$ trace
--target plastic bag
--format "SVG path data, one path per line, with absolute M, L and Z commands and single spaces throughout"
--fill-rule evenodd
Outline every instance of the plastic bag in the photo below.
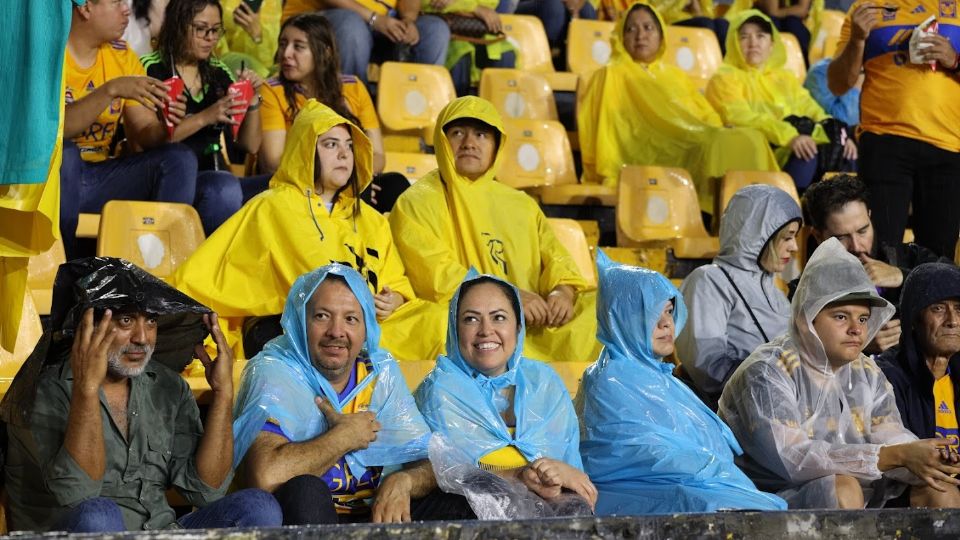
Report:
M 921 53 L 932 45 L 925 43 L 920 43 L 921 39 L 934 35 L 938 33 L 938 24 L 934 15 L 931 15 L 914 29 L 909 40 L 909 54 L 911 63 L 916 64 L 923 64 L 925 62 Z M 936 70 L 936 60 L 930 63 L 931 69 Z
M 468 456 L 440 435 L 434 434 L 429 441 L 429 457 L 440 489 L 447 493 L 459 494 L 466 497 L 477 518 L 483 520 L 510 520 L 555 517 L 588 516 L 594 515 L 586 500 L 574 493 L 563 493 L 558 497 L 547 500 L 540 497 L 518 481 L 505 479 L 493 473 L 480 469 L 473 464 Z

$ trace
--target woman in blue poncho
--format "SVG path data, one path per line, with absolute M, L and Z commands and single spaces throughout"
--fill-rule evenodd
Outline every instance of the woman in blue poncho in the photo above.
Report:
M 415 393 L 416 402 L 431 429 L 481 468 L 505 478 L 519 480 L 532 491 L 548 501 L 567 490 L 580 494 L 592 507 L 596 500 L 596 489 L 584 473 L 578 448 L 579 430 L 571 400 L 558 375 L 545 364 L 522 356 L 525 328 L 519 293 L 515 287 L 494 276 L 470 276 L 461 284 L 450 305 L 446 356 L 440 356 L 434 369 L 425 379 Z
M 730 429 L 672 374 L 673 365 L 661 360 L 673 351 L 675 334 L 683 328 L 687 314 L 682 295 L 665 277 L 653 271 L 611 263 L 602 252 L 598 254 L 599 283 L 598 302 L 598 340 L 605 346 L 599 360 L 586 370 L 576 399 L 583 430 L 580 448 L 585 470 L 600 491 L 596 507 L 597 515 L 702 512 L 729 509 L 781 510 L 787 507 L 781 498 L 758 491 L 749 479 L 734 465 L 734 456 L 743 453 Z

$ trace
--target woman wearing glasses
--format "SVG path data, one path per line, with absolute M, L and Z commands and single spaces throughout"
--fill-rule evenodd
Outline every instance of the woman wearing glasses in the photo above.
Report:
M 223 31 L 221 5 L 215 0 L 171 0 L 166 9 L 156 52 L 140 58 L 149 76 L 164 80 L 176 75 L 184 81 L 184 92 L 179 98 L 186 101 L 187 117 L 173 129 L 171 140 L 185 143 L 195 152 L 198 160 L 198 184 L 203 182 L 223 191 L 217 199 L 218 208 L 204 224 L 206 235 L 210 234 L 241 206 L 243 198 L 239 182 L 229 171 L 222 154 L 222 135 L 244 152 L 257 153 L 261 141 L 260 98 L 259 91 L 262 81 L 252 70 L 245 70 L 236 76 L 212 54 Z M 239 80 L 249 80 L 254 88 L 254 96 L 248 101 L 229 91 L 230 85 Z M 205 202 L 197 200 L 198 211 Z M 226 129 L 239 125 L 239 130 Z

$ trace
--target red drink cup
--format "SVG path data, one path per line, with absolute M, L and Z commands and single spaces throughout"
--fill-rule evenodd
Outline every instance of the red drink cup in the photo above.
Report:
M 247 80 L 243 80 L 231 84 L 228 90 L 229 94 L 239 98 L 249 105 L 253 98 L 254 90 L 252 82 Z M 240 114 L 235 114 L 232 118 L 236 123 L 231 126 L 234 140 L 236 140 L 241 125 L 245 117 L 245 113 Z
M 175 75 L 174 76 L 164 81 L 164 83 L 169 87 L 168 96 L 171 101 L 176 101 L 184 91 L 185 87 L 183 79 Z M 164 105 L 164 119 L 168 132 L 170 138 L 172 138 L 175 127 L 169 118 L 169 103 Z

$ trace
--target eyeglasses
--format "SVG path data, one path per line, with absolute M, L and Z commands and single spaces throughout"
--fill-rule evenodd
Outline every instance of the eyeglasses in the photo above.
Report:
M 194 32 L 195 37 L 202 38 L 206 40 L 219 40 L 224 32 L 223 26 L 216 26 L 210 27 L 203 25 L 199 25 L 191 23 L 191 26 Z

